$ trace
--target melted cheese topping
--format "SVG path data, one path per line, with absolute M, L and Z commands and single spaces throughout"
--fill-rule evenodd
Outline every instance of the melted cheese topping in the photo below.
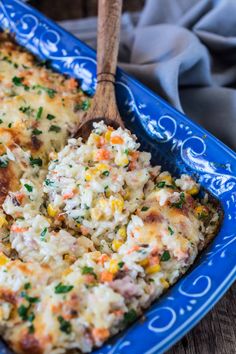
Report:
M 203 201 L 198 198 L 199 186 L 190 176 L 183 175 L 177 180 L 167 172 L 160 173 L 160 166 L 150 166 L 150 154 L 138 151 L 139 145 L 129 131 L 120 129 L 114 130 L 102 123 L 96 124 L 87 142 L 73 139 L 65 146 L 69 134 L 81 118 L 81 113 L 89 107 L 90 101 L 80 90 L 76 81 L 55 73 L 36 62 L 34 58 L 10 41 L 4 34 L 0 37 L 0 97 L 1 101 L 0 116 L 0 200 L 2 207 L 0 211 L 0 327 L 3 337 L 17 353 L 58 354 L 74 348 L 87 353 L 95 346 L 101 346 L 106 339 L 134 321 L 151 302 L 159 296 L 184 273 L 193 262 L 199 251 L 215 233 L 219 222 L 219 214 L 206 197 Z

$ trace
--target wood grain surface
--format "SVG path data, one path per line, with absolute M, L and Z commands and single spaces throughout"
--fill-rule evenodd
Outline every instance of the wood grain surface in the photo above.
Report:
M 206 315 L 202 321 L 179 342 L 166 353 L 171 354 L 236 354 L 236 284 L 234 284 L 226 294 L 211 311 Z M 31 0 L 30 3 L 48 16 L 55 20 L 59 20 L 92 16 L 96 16 L 97 12 L 97 0 L 61 0 L 57 1 L 53 0 Z M 144 3 L 144 0 L 124 0 L 123 10 L 128 11 L 137 11 L 141 9 Z

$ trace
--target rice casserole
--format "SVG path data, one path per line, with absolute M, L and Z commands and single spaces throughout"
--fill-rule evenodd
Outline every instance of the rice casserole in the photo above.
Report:
M 219 223 L 219 210 L 209 199 L 207 193 L 199 194 L 200 187 L 193 178 L 185 174 L 176 179 L 158 166 L 150 166 L 150 153 L 140 151 L 136 137 L 127 130 L 119 129 L 115 130 L 101 122 L 96 124 L 87 142 L 69 138 L 91 103 L 91 99 L 82 92 L 76 80 L 54 72 L 16 44 L 5 34 L 0 34 L 0 41 L 0 202 L 0 330 L 2 336 L 16 353 L 45 354 L 61 354 L 73 350 L 86 353 L 101 345 L 110 337 L 133 322 L 156 299 L 186 271 L 199 253 L 216 233 Z

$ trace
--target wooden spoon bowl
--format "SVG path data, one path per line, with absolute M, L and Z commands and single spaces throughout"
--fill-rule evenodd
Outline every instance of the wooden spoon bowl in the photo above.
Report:
M 76 137 L 80 136 L 84 139 L 87 139 L 93 127 L 93 123 L 103 120 L 105 124 L 113 127 L 116 129 L 120 127 L 124 128 L 124 124 L 118 110 L 115 95 L 115 77 L 117 65 L 117 61 L 120 33 L 120 24 L 122 4 L 122 0 L 99 0 L 98 5 L 98 28 L 97 51 L 97 87 L 96 92 L 93 98 L 91 107 L 84 117 L 76 133 Z

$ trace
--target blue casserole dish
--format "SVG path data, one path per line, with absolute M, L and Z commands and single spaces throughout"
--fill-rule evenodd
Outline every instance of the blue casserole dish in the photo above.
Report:
M 179 112 L 174 109 L 143 85 L 122 71 L 118 69 L 116 88 L 118 105 L 127 127 L 137 135 L 143 149 L 150 151 L 154 161 L 175 174 L 186 172 L 197 177 L 202 186 L 220 201 L 224 213 L 224 217 L 220 231 L 189 272 L 145 313 L 145 321 L 138 322 L 98 350 L 93 354 L 144 354 L 161 353 L 171 346 L 196 324 L 212 307 L 226 291 L 236 278 L 236 154 L 213 136 Z M 62 73 L 68 74 L 80 80 L 82 89 L 92 94 L 96 85 L 96 53 L 83 43 L 46 18 L 39 12 L 18 0 L 5 0 L 0 2 L 0 28 L 9 30 L 16 38 L 17 42 L 40 58 L 49 60 L 53 68 Z M 0 353 L 11 353 L 3 342 L 0 345 Z

